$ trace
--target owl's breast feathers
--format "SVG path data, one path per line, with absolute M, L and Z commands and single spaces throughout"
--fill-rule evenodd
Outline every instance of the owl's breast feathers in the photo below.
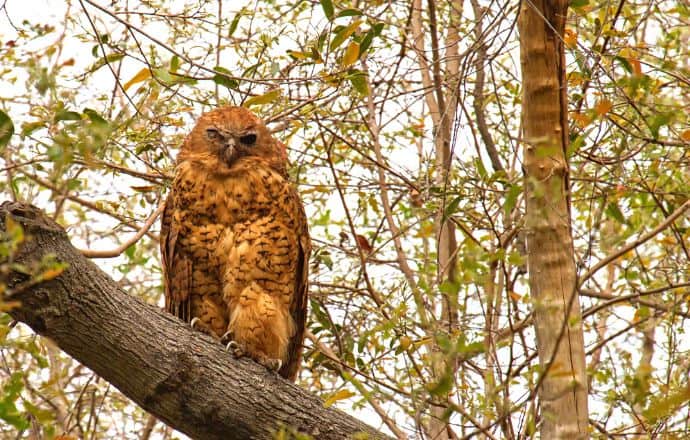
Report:
M 248 157 L 238 160 L 231 169 L 217 174 L 193 159 L 179 161 L 171 193 L 166 203 L 161 234 L 161 247 L 166 284 L 166 309 L 187 322 L 197 316 L 204 326 L 219 337 L 225 333 L 233 318 L 232 314 L 242 300 L 247 303 L 249 293 L 258 289 L 275 300 L 271 305 L 283 310 L 272 311 L 284 321 L 275 331 L 286 333 L 277 336 L 288 343 L 280 345 L 279 356 L 283 363 L 279 374 L 294 380 L 299 364 L 306 316 L 307 298 L 307 261 L 311 247 L 304 210 L 297 192 L 287 180 L 284 171 L 263 158 Z M 264 347 L 268 353 L 272 347 Z

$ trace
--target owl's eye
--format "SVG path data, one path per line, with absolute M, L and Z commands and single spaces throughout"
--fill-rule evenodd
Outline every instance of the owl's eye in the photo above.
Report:
M 207 128 L 205 133 L 207 139 L 213 142 L 221 142 L 224 140 L 224 136 L 221 134 L 219 130 L 213 127 L 209 127 L 211 128 Z
M 244 145 L 249 146 L 254 145 L 257 139 L 257 138 L 256 134 L 246 134 L 248 135 L 240 136 L 239 141 Z

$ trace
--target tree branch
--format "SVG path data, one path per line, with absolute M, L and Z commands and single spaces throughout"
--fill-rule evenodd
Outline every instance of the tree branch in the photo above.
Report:
M 26 236 L 13 261 L 29 266 L 48 253 L 54 254 L 59 261 L 68 263 L 69 267 L 56 278 L 40 283 L 28 282 L 28 275 L 9 271 L 5 280 L 10 290 L 21 286 L 9 300 L 18 300 L 21 305 L 9 311 L 12 317 L 29 325 L 36 333 L 52 339 L 60 348 L 116 387 L 140 406 L 174 428 L 194 438 L 205 439 L 267 439 L 284 426 L 320 439 L 344 439 L 360 432 L 368 434 L 369 438 L 389 438 L 335 408 L 325 408 L 322 401 L 248 359 L 235 359 L 219 344 L 172 316 L 123 292 L 114 281 L 71 245 L 65 231 L 36 208 L 26 204 L 6 202 L 0 206 L 0 225 L 4 230 L 7 216 L 23 226 Z

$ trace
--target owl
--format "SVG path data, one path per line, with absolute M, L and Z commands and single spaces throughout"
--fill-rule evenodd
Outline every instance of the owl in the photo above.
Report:
M 247 109 L 240 107 L 222 107 L 202 115 L 185 140 L 178 155 L 174 179 L 163 213 L 160 243 L 165 289 L 166 310 L 223 343 L 236 356 L 247 356 L 294 382 L 300 362 L 307 310 L 308 288 L 308 262 L 311 246 L 304 209 L 298 194 L 288 180 L 286 147 L 272 136 L 261 119 Z

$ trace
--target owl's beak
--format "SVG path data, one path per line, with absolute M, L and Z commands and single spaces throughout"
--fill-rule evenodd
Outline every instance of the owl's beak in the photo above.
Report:
M 234 137 L 228 136 L 225 140 L 223 147 L 223 153 L 222 151 L 223 158 L 227 165 L 231 165 L 233 163 L 237 156 L 238 151 L 235 145 Z

